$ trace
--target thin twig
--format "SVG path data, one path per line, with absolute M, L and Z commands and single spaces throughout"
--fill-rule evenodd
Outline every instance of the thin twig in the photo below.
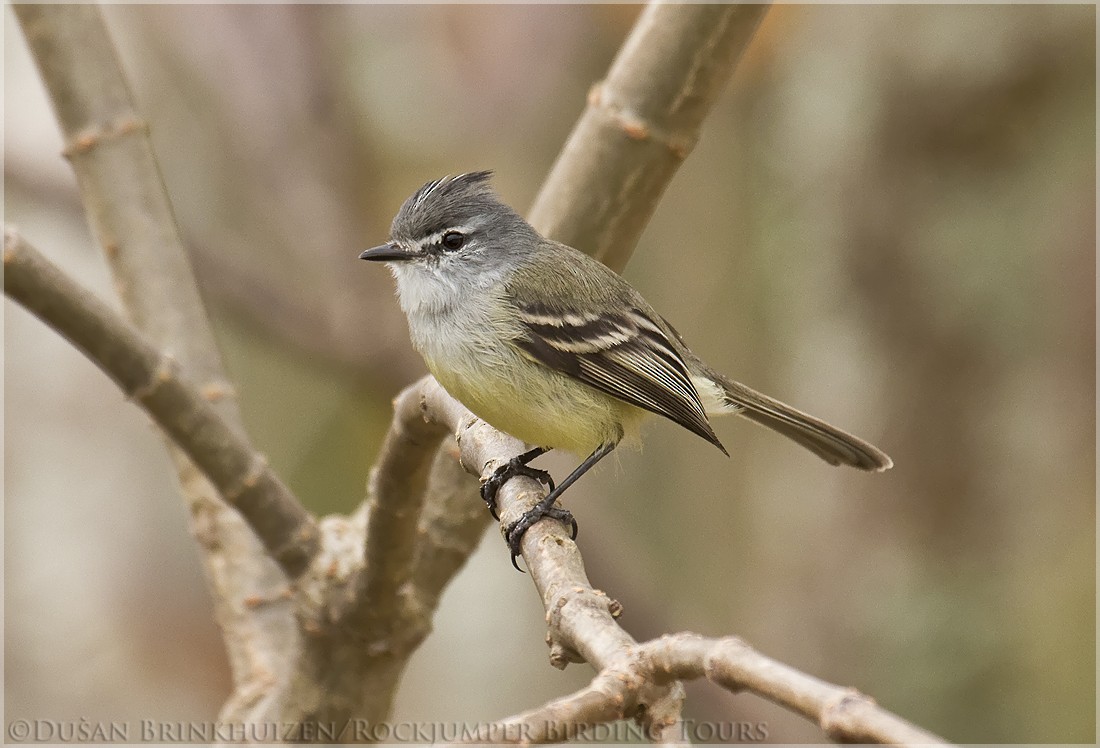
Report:
M 470 738 L 472 743 L 484 741 L 546 743 L 574 737 L 583 727 L 616 721 L 639 704 L 640 689 L 653 683 L 706 678 L 733 693 L 750 692 L 815 722 L 830 739 L 838 742 L 901 745 L 949 745 L 942 738 L 920 728 L 878 706 L 874 700 L 856 690 L 830 684 L 759 653 L 735 636 L 710 640 L 689 632 L 662 637 L 637 646 L 616 665 L 601 671 L 589 685 L 576 692 L 536 708 L 489 725 Z
M 649 3 L 603 81 L 591 89 L 586 110 L 574 128 L 529 213 L 530 222 L 544 234 L 589 253 L 617 271 L 624 267 L 672 176 L 695 145 L 704 120 L 765 13 L 767 5 L 713 4 Z
M 272 556 L 292 579 L 302 572 L 317 552 L 318 534 L 315 522 L 254 449 L 183 376 L 175 360 L 155 348 L 139 332 L 88 291 L 79 286 L 22 239 L 14 230 L 6 227 L 4 238 L 4 292 L 69 340 L 117 383 L 124 393 L 148 413 L 241 514 Z
M 947 744 L 942 738 L 917 727 L 880 707 L 869 697 L 854 689 L 833 685 L 759 653 L 738 637 L 711 639 L 687 633 L 662 637 L 641 645 L 634 655 L 635 669 L 646 678 L 683 680 L 705 677 L 733 693 L 744 691 L 753 693 L 799 714 L 817 723 L 828 736 L 837 742 L 895 744 Z

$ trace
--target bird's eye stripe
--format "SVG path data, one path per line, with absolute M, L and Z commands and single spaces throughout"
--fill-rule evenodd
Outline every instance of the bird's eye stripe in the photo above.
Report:
M 464 226 L 454 226 L 432 233 L 427 236 L 420 242 L 422 246 L 431 246 L 435 245 L 442 246 L 442 241 L 443 237 L 450 233 L 458 233 L 468 237 L 473 231 L 472 227 Z

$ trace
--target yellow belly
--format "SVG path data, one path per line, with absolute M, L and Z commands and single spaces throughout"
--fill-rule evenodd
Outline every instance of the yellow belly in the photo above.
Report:
M 512 435 L 531 445 L 567 450 L 581 457 L 586 456 L 603 444 L 635 436 L 647 412 L 527 359 L 520 360 L 517 352 L 514 358 L 510 355 L 490 366 L 478 367 L 477 373 L 441 368 L 428 359 L 429 369 L 444 388 L 480 418 L 499 430 Z

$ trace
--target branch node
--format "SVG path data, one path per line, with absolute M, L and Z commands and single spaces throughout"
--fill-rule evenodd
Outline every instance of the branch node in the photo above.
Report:
M 624 611 L 624 608 L 620 601 L 616 599 L 609 599 L 608 604 L 608 610 L 613 619 L 617 619 L 621 617 Z
M 870 697 L 853 688 L 848 688 L 831 700 L 821 709 L 820 726 L 829 737 L 835 740 L 845 738 L 850 738 L 854 730 L 858 731 L 859 713 L 867 709 L 876 707 L 876 702 Z
M 217 402 L 224 399 L 234 397 L 236 394 L 235 388 L 227 381 L 218 379 L 208 382 L 200 388 L 200 395 L 206 400 L 210 402 Z
M 736 661 L 741 654 L 747 651 L 752 651 L 748 644 L 738 636 L 726 636 L 719 640 L 715 645 L 708 648 L 703 658 L 702 665 L 704 676 L 711 682 L 720 684 L 732 693 L 739 693 L 746 688 L 739 678 L 734 682 L 723 663 Z
M 253 609 L 289 600 L 293 598 L 293 591 L 288 585 L 271 594 L 251 594 L 245 597 L 242 601 L 245 607 Z
M 421 387 L 418 400 L 418 404 L 421 416 L 425 423 L 429 423 L 431 421 L 430 408 L 426 392 Z
M 591 86 L 587 98 L 587 103 L 591 109 L 598 112 L 614 127 L 630 140 L 642 142 L 651 140 L 665 146 L 677 159 L 684 160 L 698 141 L 698 134 L 685 132 L 678 134 L 665 130 L 655 123 L 638 114 L 627 105 L 616 101 L 609 91 L 605 80 Z
M 79 131 L 69 139 L 62 151 L 62 155 L 68 160 L 88 152 L 105 142 L 125 137 L 137 133 L 147 134 L 149 130 L 148 124 L 144 119 L 131 115 L 126 115 L 116 119 L 99 123 L 95 123 Z
M 19 233 L 17 228 L 11 225 L 6 225 L 4 229 L 4 239 L 3 262 L 6 266 L 15 260 L 17 255 L 20 238 Z
M 546 639 L 550 648 L 549 657 L 549 661 L 552 667 L 559 670 L 565 670 L 570 663 L 577 662 L 577 655 L 569 649 L 556 640 L 548 633 Z
M 263 454 L 257 452 L 253 454 L 248 471 L 237 486 L 223 491 L 223 497 L 227 503 L 234 505 L 245 492 L 255 487 L 268 469 L 268 461 Z
M 165 353 L 160 355 L 157 361 L 155 370 L 147 382 L 134 388 L 129 395 L 130 401 L 143 402 L 152 396 L 160 387 L 174 378 L 177 364 L 174 358 L 169 354 Z

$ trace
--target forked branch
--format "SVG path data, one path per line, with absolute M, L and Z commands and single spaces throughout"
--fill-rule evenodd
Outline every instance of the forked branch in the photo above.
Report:
M 316 619 L 283 617 L 290 623 L 314 623 L 305 647 L 276 648 L 233 633 L 248 616 L 238 616 L 225 627 L 233 661 L 249 659 L 261 648 L 296 662 L 274 674 L 259 663 L 236 675 L 237 692 L 223 713 L 225 719 L 316 719 L 335 714 L 385 719 L 405 661 L 427 630 L 441 590 L 473 550 L 487 522 L 469 481 L 456 473 L 454 458 L 481 479 L 525 448 L 518 440 L 491 429 L 426 377 L 400 394 L 387 446 L 374 472 L 363 528 L 327 548 L 333 576 L 301 575 L 322 546 L 317 524 L 235 428 L 235 404 L 213 405 L 161 349 L 177 350 L 197 381 L 228 390 L 171 216 L 143 121 L 132 102 L 101 18 L 94 6 L 15 6 L 54 103 L 93 226 L 110 261 L 125 305 L 145 332 L 139 332 L 40 256 L 13 232 L 5 232 L 5 292 L 71 340 L 117 382 L 205 472 L 289 576 L 301 582 L 294 614 L 317 613 Z M 621 270 L 672 175 L 697 140 L 702 122 L 764 13 L 764 6 L 655 4 L 648 6 L 605 80 L 592 89 L 587 107 L 531 211 L 530 220 L 542 232 L 588 251 Z M 942 740 L 892 715 L 858 692 L 831 685 L 768 658 L 734 638 L 712 639 L 680 633 L 639 645 L 617 622 L 618 605 L 589 584 L 579 552 L 563 526 L 544 520 L 523 537 L 522 553 L 547 613 L 552 664 L 586 661 L 599 671 L 587 688 L 491 726 L 481 739 L 542 743 L 572 738 L 585 726 L 638 717 L 655 743 L 681 742 L 682 680 L 705 678 L 728 690 L 752 692 L 817 722 L 831 739 L 860 742 L 938 743 Z M 245 563 L 213 590 L 224 612 L 251 577 L 249 556 L 262 557 L 245 527 L 234 535 L 232 513 L 226 512 L 222 535 Z M 496 499 L 505 526 L 542 497 L 544 488 L 532 479 L 508 481 Z M 348 569 L 347 628 L 332 625 L 340 571 Z M 284 669 L 298 674 L 283 683 Z
M 64 153 L 74 170 L 88 221 L 112 274 L 126 314 L 149 343 L 172 354 L 227 424 L 243 432 L 237 398 L 228 378 L 187 257 L 151 141 L 148 124 L 135 103 L 100 9 L 96 4 L 17 4 L 12 5 L 52 103 L 65 143 Z M 187 506 L 226 646 L 235 689 L 222 712 L 223 720 L 277 719 L 277 704 L 255 696 L 265 690 L 273 675 L 286 679 L 296 647 L 293 620 L 259 613 L 247 601 L 281 595 L 287 582 L 277 565 L 269 560 L 249 525 L 225 503 L 194 463 L 172 446 L 170 452 Z M 253 514 L 254 523 L 282 522 Z
M 866 742 L 896 744 L 945 744 L 942 739 L 877 706 L 873 700 L 853 689 L 833 685 L 758 653 L 738 638 L 707 639 L 686 632 L 639 644 L 617 623 L 618 605 L 589 583 L 579 552 L 567 529 L 554 521 L 541 521 L 530 529 L 522 541 L 522 556 L 541 595 L 548 620 L 552 662 L 562 668 L 570 661 L 587 661 L 600 672 L 583 690 L 485 728 L 473 741 L 554 742 L 574 737 L 582 727 L 642 715 L 649 738 L 664 743 L 677 728 L 682 680 L 706 678 L 729 691 L 753 693 L 816 722 L 830 738 L 842 742 Z M 404 391 L 398 401 L 419 401 L 424 419 L 444 425 L 455 433 L 461 465 L 484 481 L 501 463 L 524 450 L 524 444 L 487 426 L 448 394 L 429 376 Z M 502 528 L 543 497 L 545 488 L 532 479 L 519 477 L 507 482 L 498 495 Z
M 318 550 L 318 533 L 313 517 L 306 511 L 243 436 L 225 421 L 211 403 L 184 377 L 178 364 L 147 341 L 137 330 L 95 296 L 79 286 L 21 238 L 15 230 L 6 227 L 4 238 L 4 292 L 64 336 L 116 382 L 125 394 L 146 411 L 182 450 L 195 462 L 231 505 L 239 511 L 273 558 L 292 579 L 300 574 Z

